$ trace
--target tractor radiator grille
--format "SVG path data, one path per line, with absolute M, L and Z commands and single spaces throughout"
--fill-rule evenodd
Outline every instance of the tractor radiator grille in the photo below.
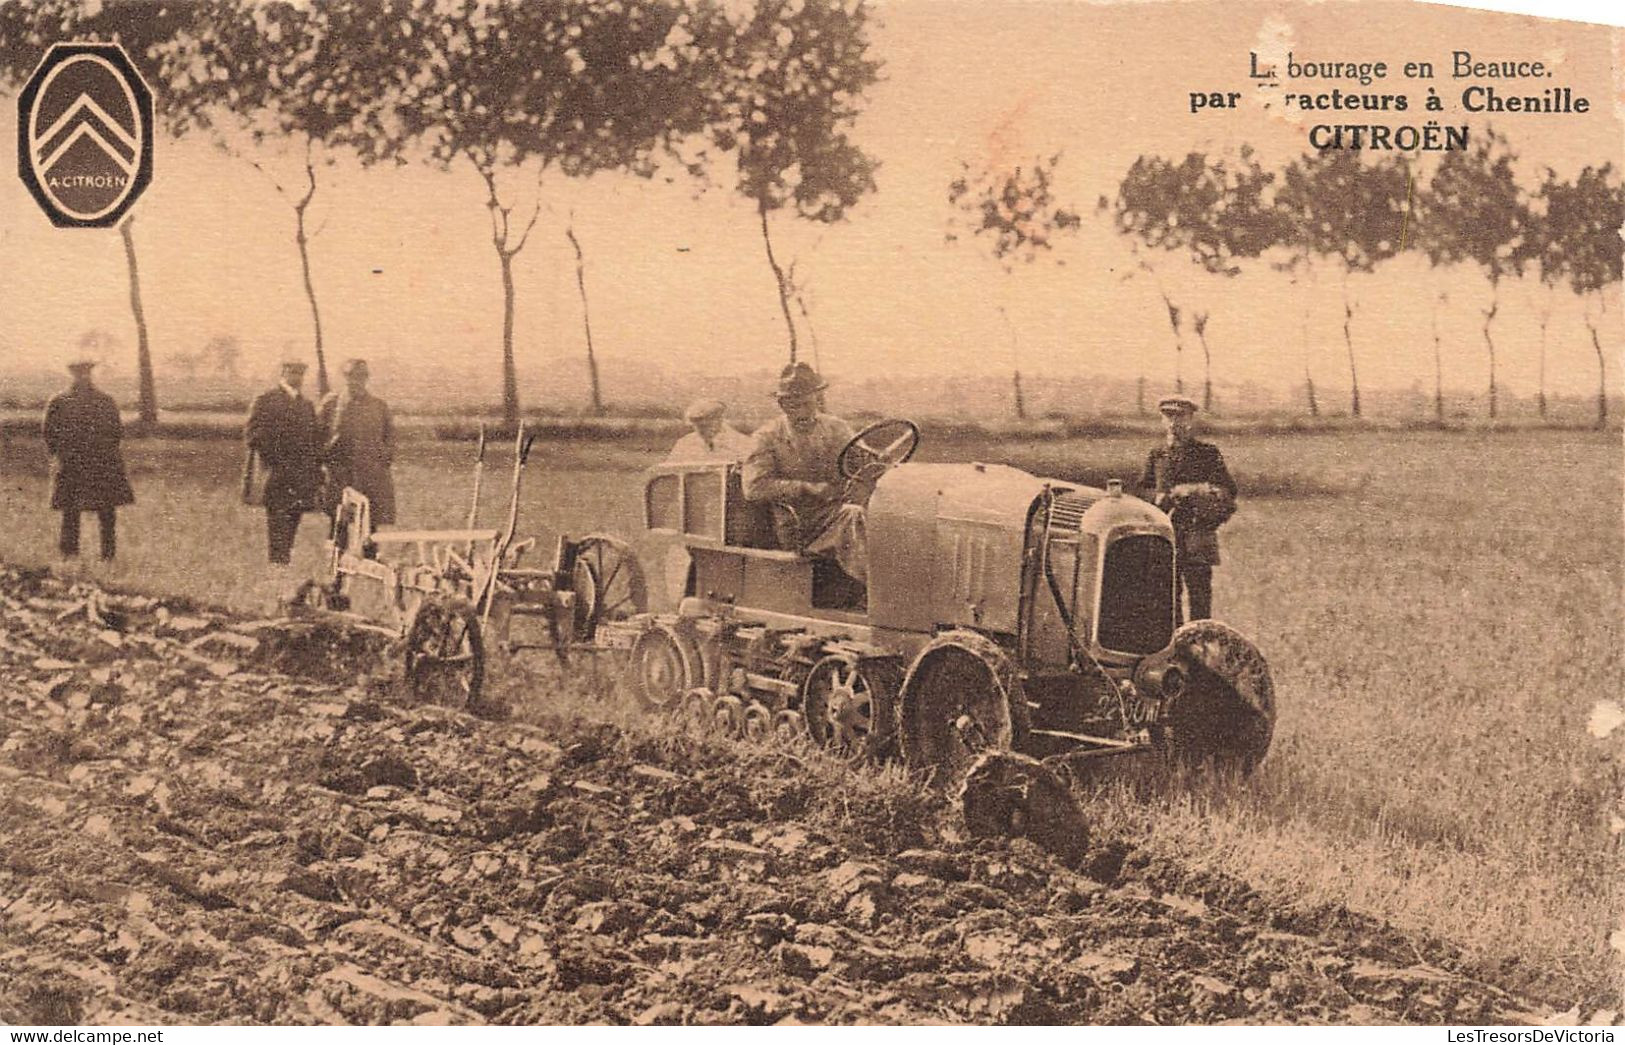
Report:
M 1080 528 L 1082 517 L 1099 498 L 1097 493 L 1070 492 L 1056 495 L 1051 513 L 1051 533 L 1076 534 Z
M 1136 534 L 1117 539 L 1106 550 L 1102 578 L 1097 640 L 1105 649 L 1123 653 L 1150 654 L 1163 649 L 1171 639 L 1173 626 L 1173 548 L 1168 538 L 1154 534 Z

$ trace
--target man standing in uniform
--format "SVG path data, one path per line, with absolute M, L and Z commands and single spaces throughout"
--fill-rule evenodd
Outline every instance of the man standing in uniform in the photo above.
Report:
M 741 462 L 753 446 L 752 439 L 732 427 L 726 420 L 726 405 L 719 400 L 703 399 L 692 403 L 684 412 L 684 418 L 695 430 L 677 440 L 666 460 L 674 462 Z
M 759 428 L 742 467 L 743 493 L 748 500 L 789 506 L 797 520 L 796 533 L 782 533 L 781 545 L 833 560 L 855 581 L 866 584 L 867 556 L 864 507 L 841 502 L 845 483 L 839 473 L 837 459 L 855 433 L 843 419 L 820 412 L 822 390 L 827 387 L 810 365 L 797 362 L 783 369 L 775 396 L 783 415 Z
M 318 419 L 326 440 L 323 457 L 327 469 L 326 510 L 331 514 L 335 512 L 345 486 L 353 488 L 370 499 L 370 521 L 375 526 L 395 522 L 395 492 L 391 472 L 395 446 L 395 439 L 391 414 L 386 402 L 368 392 L 369 370 L 365 359 L 352 359 L 345 364 L 342 372 L 346 382 L 346 392 L 330 394 L 322 403 Z
M 282 363 L 280 384 L 254 399 L 245 430 L 248 447 L 267 471 L 263 499 L 267 522 L 269 559 L 272 564 L 285 565 L 291 563 L 291 551 L 302 514 L 316 509 L 321 476 L 319 460 L 319 432 L 314 406 L 300 392 L 306 365 L 294 359 Z
M 1192 437 L 1192 422 L 1198 406 L 1192 399 L 1175 395 L 1158 402 L 1166 430 L 1166 444 L 1151 451 L 1140 484 L 1157 506 L 1168 512 L 1174 527 L 1177 570 L 1175 597 L 1176 614 L 1181 621 L 1210 618 L 1212 605 L 1212 567 L 1220 563 L 1217 527 L 1233 513 L 1237 488 L 1217 447 Z M 1182 612 L 1182 592 L 1188 592 L 1189 616 Z
M 93 386 L 91 376 L 94 361 L 81 358 L 67 364 L 72 377 L 72 387 L 49 400 L 41 428 L 47 451 L 54 458 L 50 506 L 62 512 L 59 548 L 64 557 L 78 556 L 82 512 L 95 511 L 99 518 L 101 559 L 110 560 L 116 555 L 116 508 L 134 502 L 133 492 L 127 478 L 121 454 L 122 425 L 118 408 L 111 396 Z

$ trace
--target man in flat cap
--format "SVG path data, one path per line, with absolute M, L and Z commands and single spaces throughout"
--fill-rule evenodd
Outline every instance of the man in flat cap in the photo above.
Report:
M 676 441 L 668 457 L 669 462 L 737 462 L 743 460 L 753 446 L 751 438 L 740 432 L 726 421 L 726 406 L 718 399 L 701 399 L 691 404 L 684 412 L 684 418 L 695 430 Z
M 1175 604 L 1180 621 L 1209 618 L 1212 606 L 1212 568 L 1220 562 L 1217 528 L 1234 512 L 1237 489 L 1217 446 L 1193 438 L 1192 424 L 1198 405 L 1186 396 L 1173 395 L 1158 402 L 1166 433 L 1165 443 L 1150 452 L 1140 484 L 1156 505 L 1168 512 L 1174 527 L 1177 568 Z M 1189 614 L 1183 614 L 1182 593 L 1188 593 Z
M 101 559 L 110 561 L 116 554 L 116 508 L 135 502 L 121 456 L 122 425 L 118 408 L 112 397 L 92 385 L 93 360 L 79 357 L 67 365 L 73 380 L 70 388 L 49 399 L 42 424 L 44 443 L 53 460 L 50 506 L 62 514 L 58 549 L 65 558 L 78 556 L 82 512 L 93 511 L 99 518 Z
M 266 473 L 262 502 L 266 513 L 269 560 L 274 565 L 289 565 L 295 536 L 303 513 L 316 510 L 321 476 L 319 456 L 321 443 L 315 408 L 300 392 L 306 367 L 302 361 L 290 360 L 282 362 L 279 384 L 254 399 L 244 432 L 251 456 L 246 467 L 251 473 L 255 457 Z
M 352 488 L 369 498 L 372 525 L 391 524 L 396 520 L 395 491 L 391 471 L 395 448 L 395 434 L 388 404 L 368 391 L 369 367 L 364 359 L 350 359 L 341 370 L 347 387 L 343 393 L 331 393 L 322 404 L 317 418 L 325 438 L 323 457 L 327 472 L 324 507 L 331 514 L 335 512 L 345 486 Z
M 808 554 L 834 560 L 849 577 L 866 585 L 867 557 L 864 507 L 842 502 L 845 486 L 837 465 L 839 454 L 855 433 L 841 418 L 821 412 L 823 390 L 827 387 L 812 366 L 795 362 L 782 370 L 775 394 L 782 416 L 762 426 L 754 435 L 742 469 L 743 493 L 749 500 L 790 507 L 797 525 L 792 529 L 779 524 L 781 544 L 798 548 Z

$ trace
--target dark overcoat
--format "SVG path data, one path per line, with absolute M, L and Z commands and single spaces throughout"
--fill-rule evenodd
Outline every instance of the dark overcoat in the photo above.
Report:
M 1171 507 L 1170 491 L 1177 486 L 1189 483 L 1210 483 L 1220 488 L 1233 500 L 1238 490 L 1218 448 L 1212 444 L 1193 439 L 1173 446 L 1160 446 L 1150 452 L 1140 484 L 1143 489 L 1153 493 L 1155 502 L 1166 509 Z M 1175 527 L 1176 547 L 1183 561 L 1195 564 L 1219 565 L 1220 561 L 1217 527 L 1185 519 L 1176 511 L 1172 516 Z
M 394 428 L 390 411 L 384 401 L 370 394 L 352 396 L 335 393 L 324 399 L 317 418 L 326 440 L 324 458 L 327 470 L 324 507 L 331 513 L 339 503 L 344 487 L 351 487 L 366 496 L 370 501 L 371 521 L 375 524 L 393 524 L 395 520 L 395 492 L 391 472 L 395 446 Z
M 267 511 L 316 510 L 321 479 L 320 454 L 320 432 L 313 403 L 300 396 L 291 396 L 280 386 L 261 394 L 253 402 L 245 430 L 246 441 L 267 472 L 263 501 Z
M 41 431 L 48 451 L 53 457 L 50 507 L 66 511 L 97 511 L 133 503 L 134 498 L 121 455 L 122 424 L 118 408 L 112 397 L 96 388 L 72 388 L 53 397 L 47 404 Z

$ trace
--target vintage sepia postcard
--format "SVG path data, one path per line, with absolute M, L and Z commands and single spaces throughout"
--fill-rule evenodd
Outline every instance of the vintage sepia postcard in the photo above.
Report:
M 1001 0 L 0 0 L 0 131 L 17 149 L 0 176 L 0 1022 L 37 1028 L 353 1025 L 1397 1025 L 1560 1028 L 1516 1041 L 1611 1042 L 1625 1018 L 1621 865 L 1625 812 L 1625 497 L 1621 30 L 1598 24 L 1381 0 L 1107 3 Z

